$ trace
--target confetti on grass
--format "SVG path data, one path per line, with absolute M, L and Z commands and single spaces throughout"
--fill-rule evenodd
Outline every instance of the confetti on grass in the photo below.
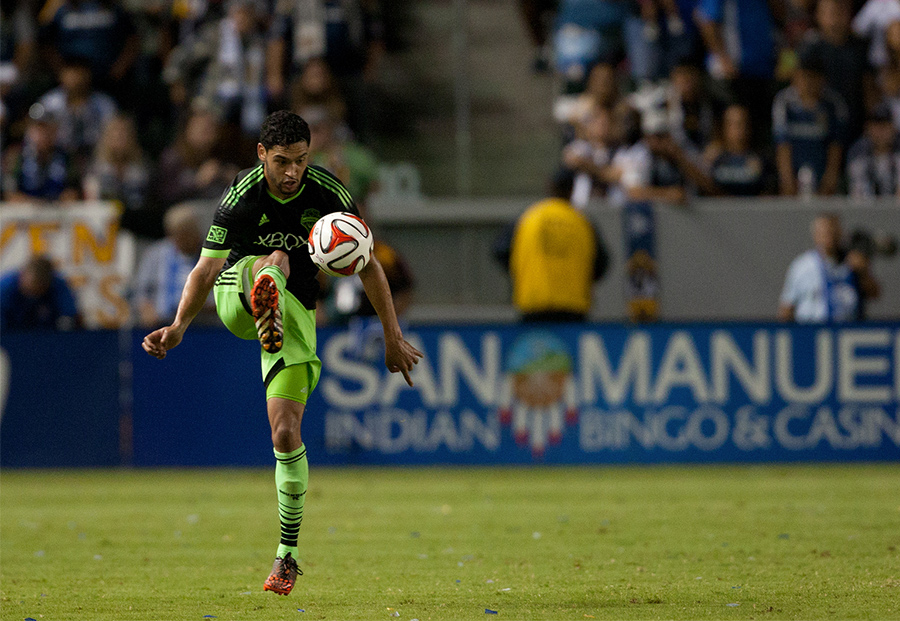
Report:
M 485 608 L 485 614 L 498 614 L 498 611 L 493 610 Z
M 727 603 L 729 604 L 725 604 L 729 607 L 737 607 L 741 604 L 737 603 Z

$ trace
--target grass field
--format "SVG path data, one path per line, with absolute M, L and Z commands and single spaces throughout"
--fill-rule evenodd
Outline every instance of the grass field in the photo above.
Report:
M 4 471 L 0 477 L 0 612 L 3 620 L 199 620 L 417 619 L 900 619 L 900 465 L 805 467 L 421 469 L 312 470 L 301 540 L 302 576 L 290 597 L 278 597 L 261 589 L 274 555 L 278 532 L 273 476 L 268 470 Z

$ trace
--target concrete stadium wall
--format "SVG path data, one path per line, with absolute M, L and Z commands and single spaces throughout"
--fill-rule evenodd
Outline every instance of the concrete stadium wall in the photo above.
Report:
M 685 206 L 658 205 L 656 211 L 657 256 L 661 281 L 661 315 L 664 320 L 772 320 L 787 268 L 792 259 L 812 245 L 808 226 L 817 212 L 828 210 L 841 214 L 847 232 L 860 227 L 873 231 L 886 231 L 900 238 L 900 202 L 890 199 L 863 204 L 845 199 L 819 199 L 809 202 L 769 198 L 752 200 L 730 199 L 702 199 Z M 512 222 L 534 201 L 526 199 L 418 200 L 377 198 L 370 207 L 378 233 L 406 254 L 417 278 L 416 302 L 410 314 L 411 321 L 511 321 L 516 315 L 509 305 L 510 285 L 504 270 L 490 257 L 493 241 L 507 223 Z M 608 276 L 596 286 L 591 318 L 600 321 L 625 320 L 622 213 L 595 201 L 587 211 L 600 228 L 614 260 Z M 870 318 L 900 318 L 900 256 L 875 261 L 874 270 L 883 285 L 883 297 L 869 306 Z

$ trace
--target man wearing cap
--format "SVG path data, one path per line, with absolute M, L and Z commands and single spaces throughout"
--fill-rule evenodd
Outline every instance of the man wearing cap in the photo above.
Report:
M 3 199 L 10 202 L 41 202 L 77 200 L 79 196 L 78 183 L 68 157 L 57 141 L 57 121 L 42 104 L 36 103 L 30 108 L 28 122 L 23 143 L 19 150 L 11 152 L 9 158 L 5 163 L 3 181 Z
M 892 122 L 891 109 L 885 104 L 880 104 L 868 114 L 865 122 L 864 135 L 849 149 L 847 169 L 850 195 L 857 198 L 900 196 L 900 137 Z

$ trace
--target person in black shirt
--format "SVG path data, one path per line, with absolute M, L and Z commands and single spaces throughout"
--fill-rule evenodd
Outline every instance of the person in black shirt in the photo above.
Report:
M 310 128 L 300 116 L 284 110 L 272 113 L 263 124 L 257 151 L 261 164 L 240 172 L 221 199 L 198 262 L 187 279 L 174 322 L 145 336 L 143 350 L 160 359 L 181 341 L 190 321 L 198 314 L 214 285 L 217 312 L 228 329 L 243 339 L 259 338 L 268 412 L 276 460 L 276 483 L 282 535 L 271 574 L 263 588 L 287 596 L 300 572 L 296 562 L 298 537 L 308 480 L 308 462 L 300 431 L 306 400 L 317 383 L 321 365 L 315 350 L 315 311 L 318 269 L 311 260 L 306 245 L 309 232 L 320 217 L 333 212 L 360 213 L 345 187 L 327 170 L 308 164 Z M 382 323 L 385 339 L 385 364 L 391 372 L 400 372 L 411 386 L 410 372 L 422 354 L 404 339 L 398 323 L 384 271 L 375 256 L 359 275 L 366 293 Z
M 751 146 L 751 128 L 749 112 L 743 105 L 734 104 L 726 108 L 722 116 L 721 144 L 708 150 L 706 155 L 709 166 L 709 173 L 719 193 L 731 196 L 754 196 L 769 193 L 771 189 L 771 172 L 765 161 Z

